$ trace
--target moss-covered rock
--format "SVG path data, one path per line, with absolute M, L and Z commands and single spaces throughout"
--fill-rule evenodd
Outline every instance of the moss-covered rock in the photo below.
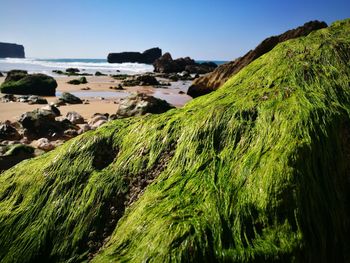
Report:
M 150 115 L 113 121 L 95 131 L 87 132 L 53 151 L 14 167 L 0 175 L 0 261 L 5 262 L 76 262 L 90 259 L 94 262 L 340 262 L 347 262 L 350 249 L 349 219 L 350 93 L 350 20 L 345 20 L 301 38 L 284 42 L 243 69 L 216 92 L 193 100 L 181 109 L 174 109 L 159 115 Z
M 8 73 L 4 82 L 1 84 L 0 89 L 1 93 L 11 94 L 30 95 L 53 96 L 55 96 L 55 92 L 57 85 L 57 83 L 55 79 L 51 77 L 44 74 L 29 74 L 28 75 L 26 71 L 14 70 Z

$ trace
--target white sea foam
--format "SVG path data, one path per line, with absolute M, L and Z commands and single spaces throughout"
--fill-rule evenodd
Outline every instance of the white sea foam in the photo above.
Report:
M 5 59 L 0 59 L 0 71 L 8 71 L 14 69 L 20 69 L 29 71 L 31 73 L 41 73 L 52 74 L 52 70 L 63 70 L 72 67 L 77 68 L 88 73 L 94 73 L 98 71 L 105 73 L 114 74 L 119 70 L 121 74 L 132 74 L 149 72 L 153 71 L 153 66 L 151 65 L 135 63 L 117 63 L 109 64 L 106 60 L 100 59 L 42 59 L 28 58 L 24 59 L 12 58 L 7 58 Z

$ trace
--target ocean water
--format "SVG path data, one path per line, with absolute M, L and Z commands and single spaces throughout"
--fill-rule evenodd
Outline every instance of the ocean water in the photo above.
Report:
M 3 59 L 0 59 L 0 71 L 4 72 L 15 69 L 19 69 L 26 70 L 30 73 L 42 73 L 54 76 L 58 76 L 51 70 L 64 70 L 71 67 L 77 68 L 82 72 L 90 73 L 94 74 L 97 70 L 105 74 L 137 74 L 149 72 L 153 72 L 153 66 L 151 65 L 135 63 L 108 63 L 106 59 L 74 59 L 70 58 L 68 59 L 64 58 L 56 59 L 49 59 L 27 58 L 23 59 L 13 58 L 7 58 Z M 225 63 L 225 61 L 212 61 L 219 65 Z M 199 60 L 196 62 L 205 62 L 208 60 Z
M 3 59 L 0 59 L 0 71 L 8 71 L 14 69 L 19 69 L 26 70 L 30 73 L 42 73 L 55 76 L 56 74 L 52 73 L 52 70 L 61 70 L 63 71 L 67 68 L 78 68 L 82 72 L 90 73 L 94 74 L 97 70 L 105 74 L 135 74 L 149 72 L 153 72 L 153 66 L 151 65 L 135 63 L 112 63 L 114 64 L 108 63 L 106 59 L 47 59 L 27 58 L 23 59 L 13 58 L 7 58 Z

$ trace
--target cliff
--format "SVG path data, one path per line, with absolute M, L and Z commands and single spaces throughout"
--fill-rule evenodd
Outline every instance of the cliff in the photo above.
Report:
M 142 53 L 138 52 L 130 52 L 112 53 L 108 54 L 108 55 L 107 59 L 109 63 L 136 63 L 153 64 L 155 60 L 162 56 L 162 50 L 158 48 L 154 48 L 147 50 Z
M 280 35 L 271 37 L 266 39 L 261 43 L 253 50 L 250 51 L 242 57 L 239 58 L 231 62 L 224 64 L 217 68 L 212 72 L 208 74 L 196 79 L 190 87 L 187 93 L 192 97 L 196 97 L 207 94 L 217 89 L 221 86 L 232 76 L 237 73 L 242 69 L 253 61 L 271 50 L 279 43 L 295 38 L 305 36 L 313 31 L 327 27 L 327 24 L 324 22 L 314 21 L 310 21 L 302 26 L 295 29 L 289 30 L 284 33 Z
M 55 150 L 32 160 L 25 161 L 0 175 L 0 262 L 77 262 L 90 260 L 96 262 L 347 262 L 350 245 L 349 225 L 350 113 L 350 20 L 344 20 L 300 38 L 286 41 L 248 65 L 214 93 L 192 100 L 184 108 L 171 110 L 163 114 L 117 120 L 69 141 Z
M 0 58 L 25 58 L 25 54 L 23 45 L 20 45 L 8 43 L 4 43 L 0 42 Z

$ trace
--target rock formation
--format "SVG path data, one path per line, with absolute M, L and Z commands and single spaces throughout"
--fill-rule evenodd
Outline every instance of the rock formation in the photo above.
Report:
M 157 47 L 158 48 L 154 48 L 144 51 L 143 53 L 137 52 L 132 52 L 112 53 L 108 54 L 108 55 L 107 59 L 109 63 L 128 63 L 126 62 L 132 63 L 136 63 L 153 64 L 153 62 L 157 59 L 162 56 L 162 51 L 161 49 Z
M 204 74 L 213 71 L 217 66 L 216 64 L 212 62 L 206 63 L 197 63 L 192 59 L 190 57 L 180 58 L 173 60 L 173 59 L 170 53 L 165 53 L 162 57 L 158 58 L 153 64 L 154 68 L 154 72 L 161 73 L 176 73 L 186 71 L 189 73 L 200 74 Z
M 6 43 L 0 42 L 0 58 L 25 58 L 24 46 L 22 45 L 14 44 L 10 43 Z
M 0 175 L 0 262 L 261 262 L 348 262 L 350 247 L 349 173 L 350 125 L 350 19 L 337 22 L 328 28 L 317 31 L 305 37 L 279 44 L 264 56 L 248 65 L 215 92 L 186 104 L 183 108 L 170 110 L 165 113 L 121 119 L 107 123 L 95 131 L 88 132 L 37 158 L 21 163 Z
M 242 57 L 239 58 L 233 61 L 220 66 L 211 73 L 196 79 L 190 87 L 188 91 L 188 95 L 195 97 L 207 94 L 217 89 L 221 86 L 232 76 L 237 73 L 243 68 L 259 57 L 273 49 L 277 44 L 285 41 L 291 39 L 303 36 L 307 36 L 309 34 L 313 31 L 327 27 L 327 24 L 324 22 L 314 21 L 310 21 L 302 26 L 292 30 L 287 31 L 280 35 L 271 37 L 266 39 L 253 50 L 250 51 Z
M 8 71 L 5 81 L 1 84 L 0 89 L 1 93 L 11 94 L 32 95 L 51 96 L 55 96 L 56 86 L 57 88 L 57 83 L 55 79 L 50 76 L 43 74 L 29 74 L 25 71 L 19 70 L 13 70 L 9 72 Z

